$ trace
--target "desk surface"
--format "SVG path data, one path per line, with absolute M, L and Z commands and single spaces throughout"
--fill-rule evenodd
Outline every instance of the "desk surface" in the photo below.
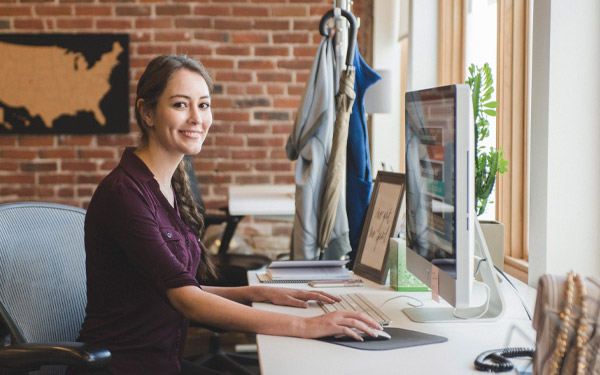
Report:
M 485 374 L 475 370 L 473 364 L 476 357 L 483 351 L 517 346 L 534 347 L 535 332 L 518 297 L 507 282 L 503 281 L 501 285 L 506 303 L 506 312 L 499 321 L 484 323 L 415 323 L 409 320 L 401 309 L 409 306 L 407 297 L 385 301 L 395 296 L 408 295 L 418 298 L 427 306 L 437 306 L 431 298 L 431 293 L 421 292 L 395 292 L 388 286 L 382 286 L 364 279 L 366 285 L 361 287 L 330 288 L 326 291 L 336 294 L 360 292 L 365 295 L 385 312 L 392 320 L 391 326 L 448 337 L 448 341 L 444 343 L 385 351 L 367 351 L 348 348 L 315 340 L 265 335 L 257 335 L 257 342 L 262 375 L 287 374 L 389 374 L 393 373 L 416 374 Z M 322 314 L 322 310 L 314 303 L 307 310 L 262 303 L 254 303 L 255 308 L 309 317 Z M 535 289 L 511 278 L 532 313 L 536 295 Z M 248 272 L 250 286 L 259 284 L 255 272 Z M 305 284 L 277 284 L 281 286 L 311 289 Z M 475 286 L 475 299 L 481 299 L 482 295 L 476 295 L 480 288 Z

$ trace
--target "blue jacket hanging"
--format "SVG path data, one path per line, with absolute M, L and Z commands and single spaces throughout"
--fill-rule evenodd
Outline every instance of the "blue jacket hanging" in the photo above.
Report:
M 360 242 L 363 225 L 371 196 L 373 183 L 371 170 L 369 146 L 366 115 L 364 107 L 364 95 L 367 89 L 381 78 L 373 69 L 369 67 L 360 54 L 358 47 L 356 45 L 354 56 L 354 65 L 356 69 L 355 91 L 356 95 L 349 124 L 349 131 L 347 148 L 346 207 L 348 219 L 350 242 L 352 250 L 348 267 L 352 268 Z

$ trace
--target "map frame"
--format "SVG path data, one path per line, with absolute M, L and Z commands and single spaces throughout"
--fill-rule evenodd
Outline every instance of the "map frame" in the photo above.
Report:
M 130 132 L 129 95 L 130 91 L 129 78 L 129 50 L 130 38 L 129 34 L 46 33 L 48 34 L 0 34 L 0 84 L 0 134 L 121 134 Z M 57 102 L 57 96 L 62 99 L 58 103 L 69 109 L 56 115 L 48 116 L 33 109 L 45 105 L 51 111 Z M 6 55 L 7 50 L 14 52 L 26 51 L 21 56 Z M 93 102 L 94 106 L 77 107 L 78 102 Z M 12 87 L 1 83 L 10 81 L 19 83 Z M 64 61 L 65 65 L 51 66 L 57 60 Z M 109 64 L 102 57 L 111 53 Z M 44 60 L 44 54 L 51 50 L 51 56 Z M 106 75 L 100 75 L 100 66 L 109 71 L 101 71 Z M 67 70 L 68 74 L 55 73 Z M 20 45 L 27 48 L 13 48 Z M 48 74 L 39 74 L 45 70 Z M 108 74 L 108 83 L 104 80 Z M 13 98 L 18 95 L 19 101 Z M 45 104 L 43 98 L 48 98 Z

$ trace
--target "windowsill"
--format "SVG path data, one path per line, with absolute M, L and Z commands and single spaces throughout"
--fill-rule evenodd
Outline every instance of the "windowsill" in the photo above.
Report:
M 514 277 L 527 284 L 528 282 L 528 262 L 523 259 L 519 259 L 508 256 L 504 256 L 504 271 L 510 275 Z

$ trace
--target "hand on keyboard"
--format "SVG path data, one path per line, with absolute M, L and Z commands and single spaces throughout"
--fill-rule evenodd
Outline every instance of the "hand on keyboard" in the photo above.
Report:
M 365 341 L 358 332 L 363 332 L 373 337 L 377 336 L 372 329 L 382 330 L 383 328 L 372 318 L 363 312 L 351 311 L 337 311 L 307 319 L 306 335 L 303 337 L 314 338 L 339 335 L 348 336 L 358 341 Z
M 391 319 L 383 312 L 369 301 L 365 296 L 360 293 L 352 293 L 350 294 L 343 294 L 338 297 L 342 300 L 332 304 L 326 304 L 321 302 L 317 302 L 325 312 L 330 312 L 343 310 L 352 311 L 358 311 L 365 312 L 374 319 L 377 320 L 380 325 L 385 326 L 389 325 L 391 323 Z

